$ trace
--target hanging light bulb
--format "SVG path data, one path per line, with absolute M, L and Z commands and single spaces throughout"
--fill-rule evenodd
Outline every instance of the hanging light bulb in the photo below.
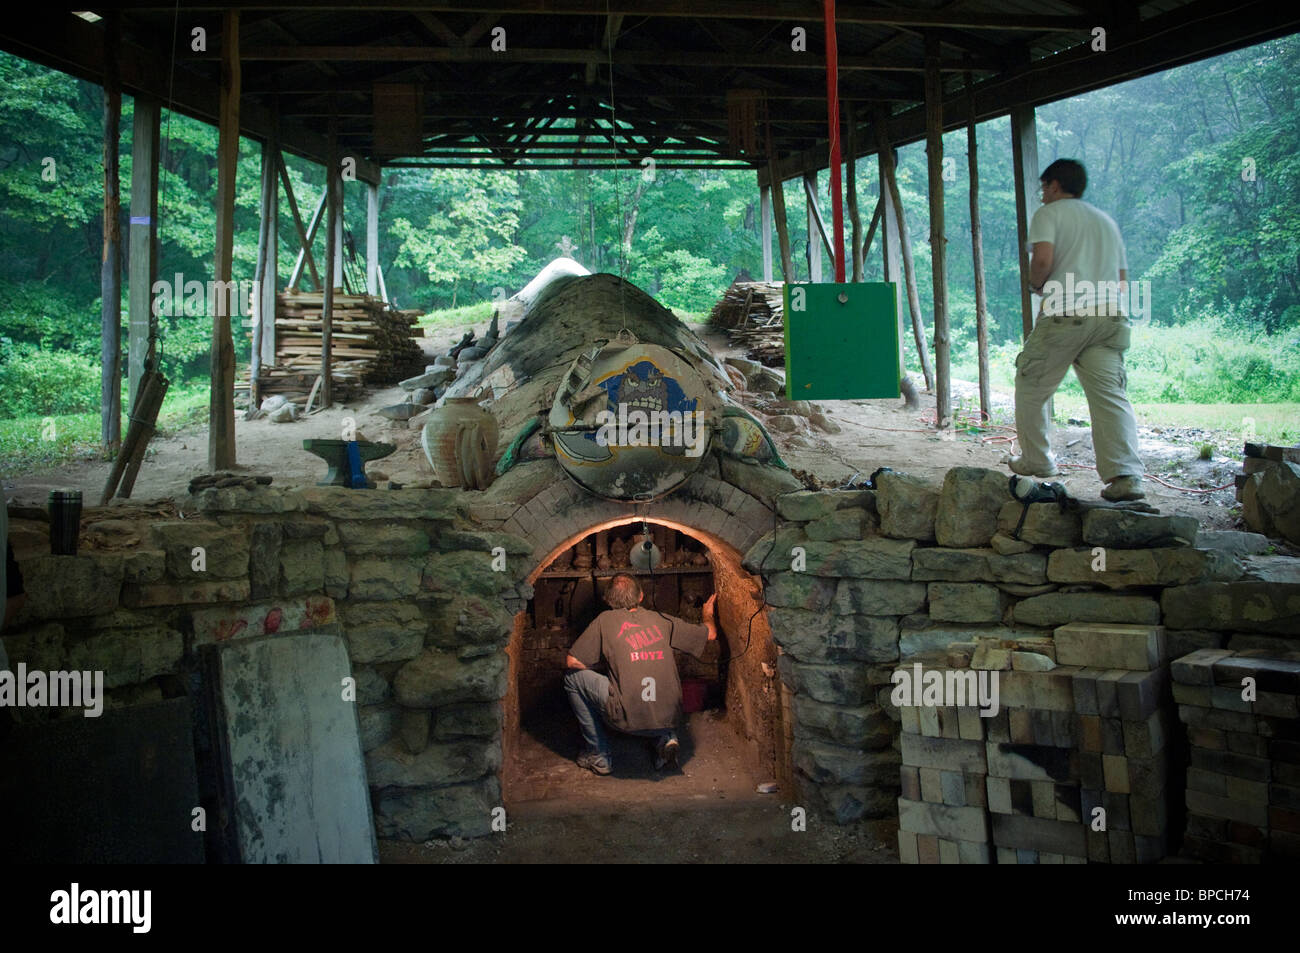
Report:
M 643 520 L 642 527 L 642 534 L 635 537 L 629 557 L 631 564 L 638 569 L 648 569 L 652 570 L 658 567 L 662 560 L 662 554 L 658 547 L 652 541 L 647 523 Z

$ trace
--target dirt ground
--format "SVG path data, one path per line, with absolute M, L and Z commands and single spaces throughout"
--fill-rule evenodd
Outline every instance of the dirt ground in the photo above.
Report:
M 772 434 L 789 466 L 814 475 L 826 486 L 839 485 L 856 477 L 860 483 L 881 465 L 936 481 L 949 468 L 964 465 L 1000 468 L 1014 431 L 1004 423 L 980 433 L 955 433 L 950 440 L 941 438 L 932 430 L 933 396 L 923 393 L 920 410 L 907 410 L 900 399 L 825 401 L 819 405 L 843 432 L 832 436 L 809 430 L 801 434 Z M 349 419 L 364 439 L 393 443 L 399 448 L 389 457 L 369 464 L 366 471 L 380 481 L 388 479 L 411 486 L 433 478 L 419 445 L 419 429 L 388 421 L 375 411 L 405 399 L 399 387 L 372 391 L 361 402 L 327 409 L 294 423 L 276 424 L 263 419 L 245 421 L 236 416 L 237 457 L 240 469 L 273 476 L 277 485 L 311 485 L 325 476 L 324 463 L 300 448 L 307 438 L 338 438 Z M 1241 464 L 1229 459 L 1197 460 L 1198 443 L 1217 441 L 1211 432 L 1140 425 L 1140 450 L 1149 473 L 1177 486 L 1196 488 L 1230 485 L 1215 493 L 1183 493 L 1147 480 L 1147 502 L 1164 512 L 1195 516 L 1206 529 L 1243 528 L 1229 512 L 1235 504 L 1231 481 Z M 187 481 L 207 471 L 207 429 L 198 427 L 155 437 L 136 484 L 133 499 L 187 498 Z M 84 460 L 37 472 L 5 474 L 4 491 L 14 504 L 44 506 L 50 489 L 82 489 L 88 504 L 99 496 L 112 465 L 107 461 Z M 1064 473 L 1058 480 L 1077 498 L 1096 498 L 1103 486 L 1095 471 L 1090 429 L 1085 426 L 1064 426 L 1056 430 L 1052 441 Z M 420 342 L 431 359 L 461 337 L 463 328 L 445 330 Z M 1011 394 L 994 392 L 995 418 L 1009 423 L 1013 406 Z M 706 331 L 702 335 L 719 356 L 738 354 L 721 334 Z M 977 394 L 974 382 L 953 381 L 953 399 Z M 1221 435 L 1218 445 L 1232 445 L 1236 436 Z
M 381 842 L 382 863 L 898 863 L 896 847 L 897 820 L 893 818 L 840 827 L 807 810 L 804 830 L 796 830 L 793 809 L 798 805 L 791 792 L 757 793 L 758 779 L 722 711 L 692 713 L 679 736 L 682 743 L 679 769 L 654 772 L 647 742 L 626 736 L 611 736 L 613 774 L 601 778 L 573 763 L 579 742 L 571 712 L 555 710 L 525 726 L 515 762 L 507 766 L 507 831 L 486 838 L 439 840 L 419 844 L 391 841 Z

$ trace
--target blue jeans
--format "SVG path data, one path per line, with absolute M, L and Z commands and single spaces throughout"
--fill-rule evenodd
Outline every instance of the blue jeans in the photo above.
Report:
M 587 749 L 609 758 L 610 754 L 608 738 L 604 728 L 608 723 L 605 706 L 609 693 L 609 678 L 589 669 L 568 671 L 564 678 L 564 687 L 577 720 Z M 675 731 L 671 728 L 643 731 L 627 731 L 623 733 L 653 738 L 659 745 L 676 738 Z

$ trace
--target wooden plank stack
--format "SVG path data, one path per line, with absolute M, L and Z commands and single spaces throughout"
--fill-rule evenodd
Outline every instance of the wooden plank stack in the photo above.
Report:
M 746 346 L 746 356 L 767 366 L 784 366 L 784 338 L 782 284 L 778 282 L 737 282 L 731 285 L 710 313 L 710 325 L 727 331 L 732 342 Z
M 335 294 L 332 324 L 332 380 L 336 399 L 349 400 L 365 385 L 390 385 L 421 372 L 425 364 L 424 355 L 414 338 L 419 336 L 414 324 L 420 311 L 396 311 L 376 296 Z M 258 383 L 261 395 L 283 394 L 298 404 L 304 403 L 320 371 L 323 293 L 291 291 L 277 294 L 276 319 L 276 363 L 263 369 Z

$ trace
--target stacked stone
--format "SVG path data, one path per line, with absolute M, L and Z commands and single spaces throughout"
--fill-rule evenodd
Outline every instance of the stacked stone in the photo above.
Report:
M 1264 658 L 1264 652 L 1201 649 L 1173 662 L 1174 697 L 1189 740 L 1190 756 L 1186 787 L 1187 823 L 1184 852 L 1211 863 L 1256 863 L 1267 860 L 1292 861 L 1300 859 L 1300 710 L 1296 707 L 1300 689 L 1300 653 L 1292 652 L 1287 659 Z
M 912 705 L 901 707 L 901 795 L 897 800 L 899 821 L 899 854 L 903 863 L 989 864 L 992 851 L 986 807 L 986 777 L 985 720 L 974 705 L 937 706 L 920 704 L 922 686 L 916 680 L 916 668 L 912 666 L 898 669 L 913 685 Z M 923 671 L 948 680 L 949 668 L 923 665 Z

